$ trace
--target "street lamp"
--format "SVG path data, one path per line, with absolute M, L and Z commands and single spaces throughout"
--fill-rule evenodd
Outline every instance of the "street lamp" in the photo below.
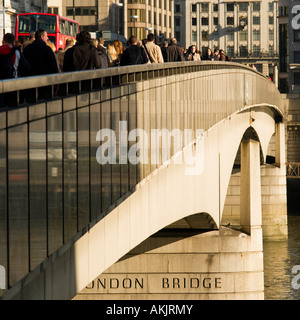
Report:
M 243 14 L 239 19 L 239 27 L 240 25 L 241 29 L 244 29 L 247 24 L 247 16 L 246 18 Z
M 144 29 L 147 31 L 152 31 L 153 28 L 151 27 L 145 27 Z

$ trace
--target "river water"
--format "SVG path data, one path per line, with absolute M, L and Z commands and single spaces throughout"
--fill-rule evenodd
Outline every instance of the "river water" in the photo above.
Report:
M 300 271 L 300 210 L 298 215 L 288 215 L 288 239 L 279 241 L 264 241 L 264 260 L 265 300 L 300 300 L 300 290 L 293 289 L 292 282 L 293 278 L 297 275 L 292 273 L 292 266 L 299 265 L 299 273 Z M 300 278 L 296 283 L 300 284 Z

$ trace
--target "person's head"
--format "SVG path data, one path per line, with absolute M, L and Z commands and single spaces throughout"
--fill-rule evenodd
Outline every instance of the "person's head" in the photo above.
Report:
M 171 42 L 170 40 L 171 44 L 172 45 L 177 45 L 177 41 L 176 38 L 171 38 Z
M 168 47 L 168 41 L 165 40 L 163 45 L 165 46 L 163 47 Z
M 104 38 L 102 37 L 101 36 L 98 40 L 98 44 L 100 45 L 104 45 Z
M 219 54 L 219 49 L 215 48 L 214 50 L 214 54 L 217 55 Z
M 76 35 L 76 40 L 79 45 L 84 44 L 91 44 L 91 36 L 89 32 L 84 30 L 82 31 Z
M 46 31 L 42 29 L 40 29 L 36 31 L 35 35 L 35 39 L 37 40 L 41 40 L 45 42 L 47 44 L 48 39 L 48 35 Z
M 189 49 L 190 52 L 192 53 L 196 53 L 196 46 L 195 45 L 191 45 Z
M 209 48 L 208 47 L 207 54 L 210 55 L 212 54 L 212 50 Z
M 65 44 L 66 47 L 69 47 L 74 45 L 74 43 L 72 39 L 68 38 L 67 37 Z
M 3 38 L 3 44 L 14 45 L 15 41 L 15 36 L 11 33 L 6 33 Z
M 147 36 L 147 41 L 152 42 L 155 40 L 155 37 L 153 33 L 149 33 Z
M 115 46 L 116 51 L 119 55 L 123 53 L 123 45 L 121 41 L 120 40 L 116 40 L 113 42 L 114 48 Z
M 129 43 L 129 45 L 133 45 L 137 44 L 137 38 L 135 36 L 131 36 L 128 41 Z
M 107 46 L 108 51 L 112 59 L 115 60 L 118 58 L 118 54 L 113 43 L 109 43 Z

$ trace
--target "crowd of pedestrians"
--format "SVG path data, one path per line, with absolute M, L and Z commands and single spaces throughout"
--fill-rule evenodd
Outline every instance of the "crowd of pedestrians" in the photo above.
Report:
M 213 53 L 210 48 L 203 53 L 199 52 L 194 44 L 187 49 L 178 46 L 176 38 L 172 38 L 170 42 L 164 41 L 162 48 L 155 43 L 155 37 L 153 33 L 148 34 L 147 38 L 140 42 L 134 35 L 130 37 L 126 46 L 123 46 L 122 42 L 118 40 L 111 42 L 106 47 L 103 38 L 96 40 L 91 38 L 90 32 L 82 31 L 76 35 L 76 42 L 71 39 L 67 39 L 65 49 L 60 48 L 57 52 L 55 47 L 49 39 L 46 30 L 39 30 L 24 43 L 20 44 L 11 33 L 5 34 L 3 44 L 0 48 L 0 79 L 5 79 L 19 77 L 41 75 L 84 70 L 152 63 L 161 63 L 183 61 L 199 61 L 203 60 L 220 61 L 231 61 L 224 51 L 215 49 Z M 10 61 L 11 67 L 9 65 L 8 61 Z

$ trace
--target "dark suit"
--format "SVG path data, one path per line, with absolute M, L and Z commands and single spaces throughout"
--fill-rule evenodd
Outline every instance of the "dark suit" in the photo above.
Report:
M 57 61 L 55 55 L 52 50 L 43 40 L 37 39 L 32 43 L 25 48 L 23 53 L 25 57 L 30 64 L 31 68 L 28 75 L 31 76 L 58 73 L 58 68 Z
M 170 44 L 166 49 L 166 54 L 167 58 L 166 62 L 170 62 L 185 61 L 184 54 L 183 56 L 183 51 L 178 45 Z
M 125 49 L 121 58 L 121 62 L 120 65 L 122 66 L 131 65 L 144 64 L 148 62 L 149 60 L 143 47 L 139 47 L 138 45 L 130 45 L 129 47 Z

